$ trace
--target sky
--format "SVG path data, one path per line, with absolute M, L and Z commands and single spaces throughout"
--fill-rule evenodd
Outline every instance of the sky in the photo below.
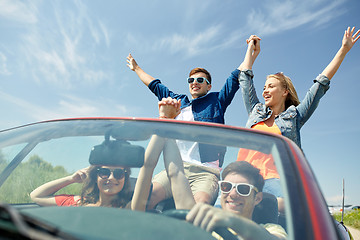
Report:
M 261 52 L 253 67 L 255 86 L 258 90 L 259 98 L 267 75 L 281 71 L 292 79 L 300 99 L 304 97 L 316 76 L 321 73 L 339 49 L 344 31 L 349 25 L 360 29 L 360 2 L 356 0 L 303 0 L 299 1 L 279 0 L 258 1 L 248 0 L 151 0 L 64 1 L 47 0 L 19 1 L 15 0 L 0 0 L 0 108 L 2 112 L 0 119 L 0 130 L 43 120 L 73 117 L 158 117 L 157 99 L 126 65 L 126 57 L 130 52 L 142 68 L 153 77 L 158 78 L 174 92 L 189 94 L 186 79 L 190 70 L 196 67 L 205 67 L 213 75 L 212 91 L 219 91 L 230 73 L 239 66 L 245 56 L 246 39 L 253 33 L 261 37 Z M 360 40 L 347 55 L 339 70 L 331 81 L 331 87 L 320 103 L 314 114 L 301 130 L 302 147 L 319 183 L 328 204 L 341 204 L 342 188 L 342 179 L 345 180 L 345 204 L 360 204 L 360 173 L 359 169 L 360 127 L 358 121 L 360 114 L 357 97 L 360 84 Z M 244 126 L 247 118 L 240 90 L 225 113 L 225 120 L 227 125 Z

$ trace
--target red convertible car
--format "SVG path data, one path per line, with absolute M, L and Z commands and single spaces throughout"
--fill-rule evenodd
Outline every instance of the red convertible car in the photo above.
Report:
M 342 236 L 329 212 L 328 208 L 312 170 L 302 151 L 290 140 L 281 136 L 259 131 L 224 125 L 200 122 L 188 122 L 160 119 L 122 118 L 84 118 L 82 119 L 65 119 L 39 122 L 0 131 L 0 235 L 7 239 L 27 238 L 46 239 L 213 239 L 211 234 L 185 221 L 163 214 L 164 209 L 159 208 L 158 213 L 133 211 L 127 209 L 98 207 L 63 207 L 39 206 L 31 199 L 30 194 L 33 190 L 45 183 L 71 174 L 78 170 L 89 166 L 90 151 L 96 146 L 108 139 L 127 142 L 139 149 L 146 149 L 152 136 L 157 135 L 165 138 L 200 143 L 208 146 L 209 151 L 222 151 L 224 160 L 223 167 L 236 160 L 240 148 L 251 149 L 272 155 L 278 172 L 279 172 L 285 205 L 285 213 L 279 217 L 277 212 L 271 214 L 272 206 L 265 203 L 257 208 L 254 220 L 259 223 L 267 221 L 266 217 L 275 219 L 285 228 L 289 239 L 309 239 L 323 240 L 342 239 Z M 120 153 L 123 159 L 123 165 L 131 168 L 131 180 L 136 181 L 144 156 L 135 156 L 130 148 Z M 80 184 L 71 184 L 56 194 L 80 194 Z M 156 173 L 165 168 L 161 159 L 154 172 Z

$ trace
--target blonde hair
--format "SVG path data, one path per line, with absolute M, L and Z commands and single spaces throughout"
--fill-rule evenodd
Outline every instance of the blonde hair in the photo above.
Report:
M 292 105 L 296 106 L 299 105 L 300 102 L 296 91 L 294 86 L 290 78 L 286 76 L 281 72 L 273 74 L 269 75 L 268 75 L 266 79 L 273 78 L 277 79 L 281 84 L 288 92 L 287 99 L 286 97 L 285 104 L 285 109 L 286 109 Z

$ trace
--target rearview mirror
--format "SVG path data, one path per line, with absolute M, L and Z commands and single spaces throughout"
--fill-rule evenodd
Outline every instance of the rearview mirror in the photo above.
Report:
M 145 150 L 142 146 L 133 145 L 126 141 L 122 140 L 105 140 L 102 144 L 94 146 L 91 151 L 89 159 L 89 163 L 92 165 L 100 165 L 119 166 L 139 168 L 143 166 L 144 162 L 144 156 Z

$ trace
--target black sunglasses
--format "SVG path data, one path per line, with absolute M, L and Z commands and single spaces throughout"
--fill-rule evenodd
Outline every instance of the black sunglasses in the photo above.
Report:
M 210 84 L 209 80 L 205 79 L 207 78 L 202 77 L 194 78 L 190 77 L 187 79 L 189 84 L 194 82 L 196 79 L 196 83 L 197 82 L 201 84 L 205 81 L 209 84 Z
M 242 196 L 249 196 L 251 192 L 252 188 L 253 189 L 257 192 L 258 192 L 258 189 L 254 186 L 250 184 L 244 183 L 234 183 L 227 181 L 218 181 L 220 189 L 223 193 L 228 193 L 235 187 L 238 194 Z
M 121 169 L 117 169 L 111 170 L 108 168 L 98 168 L 97 171 L 98 176 L 103 179 L 108 179 L 112 173 L 114 178 L 118 180 L 119 180 L 125 177 L 126 170 L 119 168 Z

